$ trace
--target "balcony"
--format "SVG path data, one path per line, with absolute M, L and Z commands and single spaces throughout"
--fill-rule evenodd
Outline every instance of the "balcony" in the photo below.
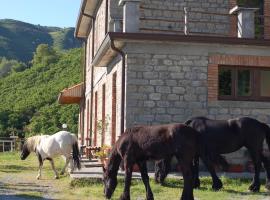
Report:
M 177 9 L 157 8 L 150 6 L 140 4 L 140 0 L 123 0 L 119 2 L 123 7 L 123 20 L 119 19 L 115 20 L 115 27 L 119 27 L 113 31 L 118 32 L 143 33 L 183 35 L 200 36 L 231 37 L 233 37 L 263 39 L 270 39 L 270 16 L 261 15 L 262 11 L 258 8 L 256 9 L 250 8 L 240 7 L 241 9 L 231 13 L 228 9 L 222 9 L 217 12 L 207 12 L 201 9 L 189 7 L 185 7 L 181 10 Z M 242 33 L 246 27 L 243 25 L 248 23 L 248 32 L 255 32 L 247 36 Z M 243 17 L 248 11 L 249 13 Z

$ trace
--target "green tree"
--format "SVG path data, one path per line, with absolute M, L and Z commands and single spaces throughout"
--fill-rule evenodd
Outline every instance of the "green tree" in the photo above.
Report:
M 9 60 L 4 57 L 2 58 L 0 58 L 0 78 L 3 77 L 4 77 L 14 72 L 20 72 L 26 69 L 27 67 L 27 65 L 25 63 L 17 61 L 18 60 Z
M 34 66 L 37 65 L 45 67 L 52 63 L 56 63 L 59 58 L 59 57 L 56 51 L 51 47 L 50 48 L 48 44 L 39 44 L 37 48 L 33 58 L 32 62 Z

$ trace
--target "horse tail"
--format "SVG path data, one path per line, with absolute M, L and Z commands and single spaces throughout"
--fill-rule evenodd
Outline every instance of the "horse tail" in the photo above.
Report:
M 269 151 L 270 149 L 270 128 L 267 124 L 263 123 L 260 123 L 263 125 L 265 132 L 266 141 L 268 146 Z
M 78 143 L 79 142 L 75 141 L 72 146 L 73 150 L 72 154 L 73 160 L 75 167 L 75 168 L 80 169 L 81 169 L 80 156 L 78 145 Z

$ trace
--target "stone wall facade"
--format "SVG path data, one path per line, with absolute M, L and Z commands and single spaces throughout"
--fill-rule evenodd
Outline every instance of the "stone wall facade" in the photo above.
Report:
M 150 44 L 146 45 L 140 44 L 140 48 L 135 44 L 131 44 L 127 48 L 127 86 L 126 119 L 126 126 L 129 127 L 140 124 L 148 124 L 181 123 L 185 122 L 188 118 L 196 116 L 205 116 L 214 119 L 226 119 L 247 116 L 255 118 L 263 122 L 270 124 L 270 102 L 232 101 L 221 101 L 217 99 L 211 99 L 209 93 L 209 89 L 213 85 L 208 82 L 209 72 L 209 66 L 211 66 L 211 59 L 215 54 L 228 55 L 233 52 L 242 56 L 253 56 L 257 57 L 262 55 L 267 56 L 270 60 L 270 49 L 261 47 L 235 46 L 225 45 L 171 44 Z M 239 164 L 248 161 L 246 149 L 243 149 L 226 157 L 232 164 Z M 270 62 L 265 64 L 270 66 Z
M 176 122 L 183 122 L 187 119 L 193 116 L 204 115 L 214 119 L 223 119 L 248 115 L 252 117 L 258 118 L 265 122 L 270 124 L 270 115 L 265 113 L 270 113 L 270 102 L 229 101 L 209 100 L 208 92 L 210 85 L 208 83 L 208 70 L 209 60 L 212 54 L 229 54 L 233 52 L 248 56 L 257 56 L 261 55 L 270 56 L 270 49 L 261 47 L 248 47 L 221 45 L 198 45 L 194 44 L 190 45 L 182 44 L 175 45 L 171 44 L 153 44 L 145 45 L 141 44 L 141 48 L 131 47 L 132 52 L 128 53 L 127 66 L 128 64 L 127 77 L 127 115 L 127 127 L 137 124 L 145 123 L 150 124 Z

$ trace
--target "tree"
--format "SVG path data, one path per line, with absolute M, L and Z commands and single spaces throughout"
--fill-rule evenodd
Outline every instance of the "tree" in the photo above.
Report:
M 56 51 L 51 47 L 50 48 L 48 44 L 39 44 L 37 48 L 33 58 L 32 63 L 34 66 L 36 65 L 45 67 L 52 63 L 56 63 L 58 61 L 59 57 Z
M 27 67 L 27 65 L 25 63 L 17 61 L 18 60 L 9 60 L 4 57 L 2 58 L 0 58 L 0 78 L 3 77 L 7 76 L 8 75 L 13 72 L 20 72 L 26 69 Z

